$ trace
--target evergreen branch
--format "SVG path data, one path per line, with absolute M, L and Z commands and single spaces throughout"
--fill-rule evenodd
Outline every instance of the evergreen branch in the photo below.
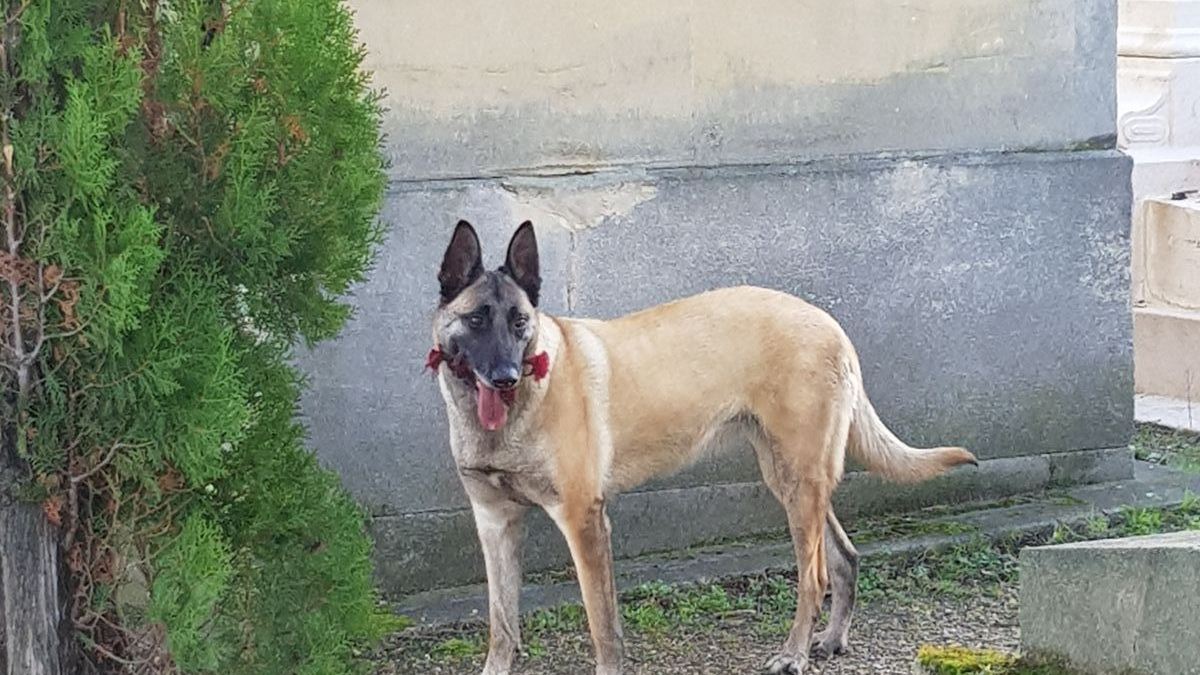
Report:
M 24 0 L 21 5 L 17 7 L 15 11 L 6 19 L 5 28 L 7 28 L 17 21 L 31 2 L 31 0 Z
M 45 304 L 52 300 L 58 291 L 62 284 L 64 277 L 59 277 L 59 279 L 47 290 L 42 293 L 41 298 L 41 303 Z
M 141 375 L 151 363 L 147 360 L 142 362 L 138 367 L 126 373 L 120 377 L 108 383 L 100 383 L 90 382 L 85 384 L 75 391 L 71 392 L 70 397 L 74 399 L 86 392 L 92 389 L 111 388 L 125 383 Z
M 89 641 L 88 646 L 98 652 L 105 658 L 128 668 L 134 668 L 143 665 L 142 661 L 126 659 L 117 655 L 96 641 Z
M 67 331 L 45 335 L 45 341 L 57 340 L 77 335 L 87 328 L 90 324 L 90 322 L 84 322 L 75 328 Z
M 112 445 L 104 458 L 89 470 L 81 474 L 69 477 L 72 485 L 76 485 L 85 480 L 110 463 L 119 450 L 143 447 L 148 444 L 133 445 L 117 442 Z
M 10 260 L 17 261 L 20 257 L 22 240 L 17 228 L 16 215 L 16 196 L 13 186 L 15 179 L 13 168 L 13 148 L 10 137 L 10 124 L 13 112 L 10 107 L 0 113 L 0 149 L 3 153 L 4 187 L 4 224 Z M 17 391 L 17 414 L 21 414 L 25 407 L 31 386 L 32 362 L 25 347 L 21 316 L 22 295 L 19 275 L 8 278 L 10 295 L 11 327 L 10 347 L 16 367 Z M 9 55 L 11 47 L 11 34 L 6 25 L 3 44 L 0 48 L 0 70 L 5 76 L 9 76 Z M 18 434 L 18 445 L 22 443 Z
M 29 357 L 31 361 L 36 360 L 41 351 L 42 347 L 45 343 L 46 337 L 45 327 L 46 323 L 45 314 L 45 301 L 41 299 L 46 296 L 44 276 L 44 266 L 42 262 L 38 260 L 36 272 L 38 289 L 37 318 L 36 324 L 37 336 L 34 348 L 31 351 Z M 45 241 L 45 229 L 44 224 L 41 227 L 41 232 L 39 241 Z

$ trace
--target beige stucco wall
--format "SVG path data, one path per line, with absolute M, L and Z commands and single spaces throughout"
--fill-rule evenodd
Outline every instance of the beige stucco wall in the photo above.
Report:
M 599 2 L 444 0 L 351 0 L 378 84 L 389 92 L 389 128 L 397 177 L 414 178 L 553 172 L 612 166 L 678 166 L 776 162 L 843 153 L 1066 147 L 1114 133 L 1115 97 L 1104 79 L 1079 74 L 1115 60 L 1114 2 L 1099 0 L 760 0 L 732 4 L 723 0 L 606 0 Z

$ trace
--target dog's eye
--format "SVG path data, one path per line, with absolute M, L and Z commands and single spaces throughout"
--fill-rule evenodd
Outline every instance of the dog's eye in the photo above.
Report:
M 479 329 L 483 327 L 484 319 L 481 315 L 477 314 L 467 315 L 466 319 L 468 326 L 473 329 Z
M 528 323 L 527 317 L 521 316 L 515 318 L 513 322 L 513 326 L 515 330 L 522 331 L 527 327 Z

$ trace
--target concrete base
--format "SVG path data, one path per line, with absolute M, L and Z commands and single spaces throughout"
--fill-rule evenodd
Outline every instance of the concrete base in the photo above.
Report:
M 886 483 L 871 475 L 860 472 L 849 474 L 833 497 L 838 517 L 850 521 L 857 517 L 908 511 L 936 504 L 995 499 L 1055 487 L 1125 480 L 1132 477 L 1133 461 L 1128 448 L 985 460 L 978 469 L 963 469 L 921 486 L 902 486 Z M 785 515 L 769 491 L 759 481 L 640 492 L 620 496 L 610 505 L 615 556 L 630 557 L 657 551 L 687 547 L 706 541 L 744 537 L 787 526 Z M 454 586 L 483 580 L 483 565 L 470 510 L 374 517 L 371 528 L 377 543 L 376 568 L 380 585 L 389 592 L 403 595 L 441 586 Z M 571 560 L 560 533 L 542 512 L 531 512 L 524 566 L 529 573 L 561 567 Z
M 1156 675 L 1200 675 L 1200 624 L 1196 620 L 1200 597 L 1200 531 L 1187 532 L 1024 549 L 1021 554 L 1020 615 L 1022 650 L 1025 655 L 1063 660 L 1083 671 L 1097 675 L 1144 673 Z

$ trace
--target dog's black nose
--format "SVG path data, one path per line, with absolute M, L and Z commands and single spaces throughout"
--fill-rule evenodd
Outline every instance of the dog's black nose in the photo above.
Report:
M 511 389 L 517 385 L 520 375 L 520 370 L 515 366 L 503 366 L 495 369 L 489 378 L 493 386 L 498 389 Z

